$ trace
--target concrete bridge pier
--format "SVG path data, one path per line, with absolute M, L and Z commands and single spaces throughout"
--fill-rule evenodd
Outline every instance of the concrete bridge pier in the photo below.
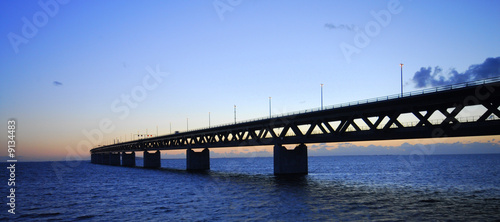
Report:
M 147 168 L 160 168 L 161 166 L 161 154 L 159 150 L 158 150 L 154 153 L 148 153 L 148 151 L 144 151 L 144 167 Z
M 128 154 L 126 152 L 122 152 L 122 166 L 133 167 L 137 166 L 136 165 L 135 154 L 135 152 Z
M 91 154 L 91 163 L 98 164 L 102 164 L 101 161 L 102 163 L 101 158 L 101 154 L 96 153 L 92 153 L 94 154 Z
M 104 160 L 104 155 L 105 154 L 101 153 L 96 155 L 98 155 L 98 162 L 96 163 L 100 164 L 104 164 L 105 163 Z
M 101 159 L 102 157 L 101 164 L 107 165 L 110 165 L 110 153 L 104 153 L 102 154 L 101 155 Z
M 94 162 L 92 163 L 98 164 L 102 164 L 102 156 L 100 155 L 103 155 L 98 153 L 97 154 L 93 154 L 94 156 L 93 155 Z
M 96 154 L 92 153 L 91 154 L 91 163 L 96 164 L 97 158 L 96 159 Z
M 297 146 L 293 150 L 289 150 L 285 147 L 280 144 L 274 146 L 274 175 L 285 174 L 308 174 L 308 163 L 307 146 L 303 143 Z
M 187 170 L 209 170 L 210 168 L 210 156 L 209 149 L 207 148 L 200 152 L 196 152 L 189 148 L 186 152 Z
M 109 165 L 118 166 L 122 165 L 121 164 L 120 153 L 109 153 Z

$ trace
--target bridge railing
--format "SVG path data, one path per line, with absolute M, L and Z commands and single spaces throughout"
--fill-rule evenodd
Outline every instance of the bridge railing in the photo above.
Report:
M 468 82 L 450 85 L 442 86 L 414 91 L 408 92 L 401 94 L 402 93 L 392 95 L 373 98 L 344 103 L 327 106 L 324 107 L 323 110 L 341 108 L 364 104 L 372 103 L 376 102 L 385 101 L 407 97 L 421 95 L 438 92 L 451 90 L 456 89 L 487 84 L 496 82 L 500 82 L 500 76 L 496 77 Z M 272 115 L 272 116 L 251 119 L 240 121 L 235 122 L 237 123 L 231 123 L 216 125 L 215 126 L 199 128 L 191 131 L 201 130 L 232 125 L 268 119 L 284 117 L 300 114 L 322 111 L 321 107 L 315 108 L 286 113 Z

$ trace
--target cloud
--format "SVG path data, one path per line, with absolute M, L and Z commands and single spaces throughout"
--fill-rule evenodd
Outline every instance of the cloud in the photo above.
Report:
M 56 86 L 61 86 L 64 84 L 58 81 L 53 81 L 53 85 Z
M 325 26 L 325 28 L 331 29 L 335 29 L 342 30 L 352 31 L 354 32 L 359 30 L 360 29 L 356 26 L 351 24 L 352 25 L 342 24 L 337 24 L 337 25 L 330 23 L 326 23 Z
M 444 73 L 442 69 L 438 65 L 433 69 L 430 67 L 421 67 L 421 69 L 414 74 L 412 80 L 415 84 L 417 88 L 428 87 L 432 87 L 445 85 L 449 85 L 471 81 L 500 76 L 500 57 L 495 58 L 488 58 L 481 64 L 471 65 L 465 72 L 461 73 L 457 72 L 455 69 L 451 69 L 448 73 Z

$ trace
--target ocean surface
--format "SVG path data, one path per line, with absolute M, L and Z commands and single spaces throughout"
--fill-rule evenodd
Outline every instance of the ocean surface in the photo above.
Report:
M 279 177 L 273 175 L 273 158 L 239 158 L 211 159 L 211 170 L 207 172 L 185 172 L 185 160 L 162 160 L 162 169 L 145 169 L 141 167 L 121 167 L 92 164 L 88 161 L 78 162 L 16 162 L 16 215 L 8 214 L 7 197 L 9 193 L 7 163 L 0 163 L 3 169 L 1 190 L 3 194 L 0 221 L 45 221 L 49 220 L 64 221 L 368 221 L 393 220 L 418 221 L 424 220 L 479 221 L 500 221 L 500 155 L 444 155 L 422 156 L 417 159 L 406 156 L 355 156 L 309 157 L 309 175 L 296 177 Z M 142 166 L 142 159 L 137 159 L 137 164 Z

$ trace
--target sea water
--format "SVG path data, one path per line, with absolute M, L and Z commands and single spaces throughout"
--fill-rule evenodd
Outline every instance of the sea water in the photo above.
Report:
M 494 221 L 500 219 L 500 155 L 432 155 L 415 161 L 406 156 L 351 156 L 309 157 L 309 174 L 304 176 L 273 176 L 273 158 L 227 158 L 211 159 L 211 170 L 206 172 L 185 172 L 185 159 L 162 159 L 162 169 L 145 169 L 141 167 L 142 159 L 137 158 L 138 167 L 122 167 L 92 164 L 88 161 L 76 162 L 16 162 L 16 204 L 15 215 L 8 212 L 10 208 L 7 204 L 9 192 L 7 163 L 0 164 L 5 171 L 1 175 L 3 197 L 0 220 L 31 221 L 61 220 L 66 221 L 228 221 L 330 221 L 405 220 L 415 221 L 430 220 Z

